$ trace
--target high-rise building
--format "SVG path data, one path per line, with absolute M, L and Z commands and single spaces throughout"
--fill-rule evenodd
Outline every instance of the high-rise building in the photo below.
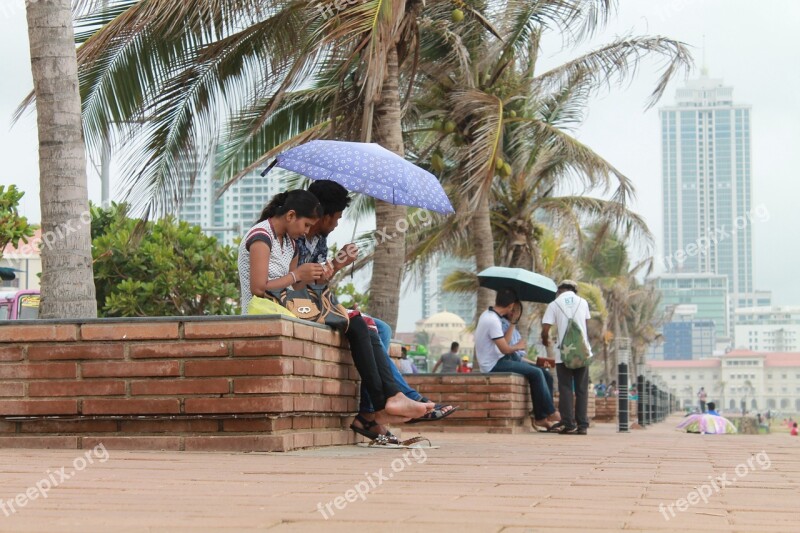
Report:
M 445 279 L 456 270 L 474 271 L 474 263 L 453 257 L 439 257 L 425 268 L 422 284 L 422 317 L 425 319 L 441 312 L 448 312 L 456 314 L 463 319 L 465 323 L 469 324 L 473 322 L 476 308 L 476 296 L 444 292 L 442 289 Z
M 764 351 L 775 352 L 793 352 L 800 351 L 800 306 L 787 307 L 777 306 L 775 307 L 759 307 L 741 308 L 736 310 L 735 337 L 737 348 L 744 348 L 758 352 Z
M 663 326 L 664 341 L 663 346 L 663 360 L 682 360 L 701 359 L 711 357 L 714 353 L 716 346 L 715 324 L 713 320 L 700 320 L 696 318 L 697 310 L 697 305 L 678 305 L 673 312 L 672 320 Z
M 660 109 L 661 123 L 664 229 L 664 250 L 663 267 L 670 273 L 707 273 L 727 276 L 728 290 L 732 295 L 753 292 L 751 228 L 752 205 L 750 118 L 751 106 L 734 104 L 732 87 L 724 86 L 722 80 L 709 78 L 704 68 L 703 75 L 676 91 L 676 105 Z
M 665 274 L 652 278 L 653 283 L 660 294 L 659 311 L 665 313 L 673 312 L 679 306 L 691 305 L 696 309 L 692 320 L 713 321 L 716 337 L 720 339 L 727 339 L 732 336 L 730 325 L 729 302 L 726 275 L 682 273 L 680 274 Z
M 286 175 L 279 169 L 274 169 L 265 177 L 260 177 L 260 170 L 247 174 L 226 190 L 220 198 L 214 199 L 221 183 L 213 181 L 212 168 L 206 168 L 198 175 L 192 187 L 188 179 L 183 181 L 183 199 L 178 211 L 178 218 L 199 226 L 208 234 L 213 235 L 223 244 L 233 245 L 236 238 L 240 237 L 255 223 L 264 207 L 272 196 L 286 189 Z

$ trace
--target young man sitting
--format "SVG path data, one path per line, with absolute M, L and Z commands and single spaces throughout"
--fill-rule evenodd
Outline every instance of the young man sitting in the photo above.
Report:
M 553 404 L 550 390 L 544 377 L 543 370 L 527 360 L 515 360 L 514 352 L 526 349 L 526 344 L 523 339 L 513 345 L 509 344 L 521 312 L 521 306 L 515 306 L 519 301 L 512 289 L 502 289 L 497 292 L 495 306 L 491 307 L 480 316 L 475 333 L 475 349 L 481 372 L 511 372 L 521 374 L 528 380 L 533 406 L 534 425 L 548 430 L 561 419 Z M 511 324 L 504 334 L 501 319 L 504 315 L 508 316 Z

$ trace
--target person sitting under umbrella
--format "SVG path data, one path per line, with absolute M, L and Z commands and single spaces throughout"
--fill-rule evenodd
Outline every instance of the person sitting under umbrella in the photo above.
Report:
M 264 209 L 257 223 L 249 230 L 240 244 L 238 261 L 242 298 L 242 312 L 246 314 L 249 302 L 253 296 L 266 297 L 266 290 L 280 290 L 298 283 L 310 283 L 323 277 L 325 270 L 319 263 L 308 263 L 298 266 L 296 239 L 306 234 L 309 230 L 324 214 L 319 201 L 312 193 L 302 190 L 294 190 L 275 195 Z M 385 359 L 375 356 L 366 322 L 359 316 L 351 319 L 346 335 L 349 341 L 355 365 L 371 397 L 375 410 L 375 422 L 382 424 L 406 421 L 422 417 L 435 408 L 434 404 L 415 402 L 401 393 Z
M 299 254 L 298 265 L 320 263 L 325 263 L 331 266 L 324 271 L 324 284 L 338 271 L 353 263 L 357 259 L 358 247 L 352 243 L 344 246 L 333 262 L 327 263 L 328 250 L 327 236 L 336 229 L 344 211 L 349 206 L 350 200 L 347 190 L 341 185 L 331 180 L 316 180 L 307 189 L 320 201 L 323 211 L 323 215 L 298 242 Z M 389 325 L 375 317 L 368 317 L 362 313 L 361 316 L 369 328 L 370 339 L 375 357 L 380 358 L 388 365 L 400 390 L 410 399 L 427 404 L 431 401 L 408 385 L 398 368 L 391 360 L 388 354 L 389 343 L 391 338 L 391 329 Z M 390 444 L 401 443 L 387 428 L 375 422 L 375 410 L 368 390 L 362 382 L 359 411 L 355 419 L 350 426 L 353 431 L 374 441 L 380 441 L 379 436 L 385 436 Z M 436 404 L 434 409 L 426 416 L 425 421 L 439 420 L 453 413 L 457 408 L 450 405 Z M 387 339 L 381 338 L 381 331 Z
M 509 344 L 521 313 L 521 304 L 517 295 L 512 289 L 506 288 L 497 290 L 495 306 L 491 307 L 480 316 L 474 335 L 476 353 L 481 372 L 509 372 L 521 374 L 528 380 L 533 406 L 534 425 L 548 429 L 561 420 L 555 408 L 542 369 L 529 362 L 515 360 L 514 353 L 527 347 L 523 339 L 513 345 Z M 502 318 L 506 314 L 510 320 L 510 325 L 504 334 L 502 328 Z

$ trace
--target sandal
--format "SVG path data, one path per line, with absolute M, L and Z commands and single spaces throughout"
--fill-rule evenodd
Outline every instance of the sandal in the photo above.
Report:
M 564 423 L 560 421 L 551 425 L 547 428 L 547 432 L 552 433 L 560 433 L 566 427 Z
M 442 420 L 459 409 L 460 408 L 447 405 L 438 406 L 421 417 L 409 420 L 405 423 L 412 424 L 422 422 L 432 422 Z M 449 410 L 445 411 L 449 406 Z
M 399 444 L 400 440 L 389 431 L 385 434 L 381 434 L 369 429 L 380 425 L 377 422 L 368 420 L 359 414 L 354 418 L 363 425 L 360 427 L 356 426 L 355 422 L 350 425 L 350 429 L 359 434 L 373 441 L 385 439 L 389 444 Z

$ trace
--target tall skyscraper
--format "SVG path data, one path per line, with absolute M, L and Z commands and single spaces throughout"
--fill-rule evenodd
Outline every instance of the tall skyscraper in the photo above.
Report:
M 474 263 L 453 257 L 439 257 L 426 267 L 422 283 L 422 314 L 424 319 L 440 312 L 446 311 L 456 314 L 469 324 L 474 320 L 477 296 L 443 292 L 442 288 L 445 279 L 453 272 L 457 270 L 474 270 Z
M 751 199 L 752 195 L 751 171 L 750 106 L 733 103 L 733 88 L 724 86 L 721 79 L 711 79 L 704 68 L 701 78 L 690 81 L 676 92 L 676 105 L 660 109 L 661 124 L 664 230 L 664 269 L 671 273 L 707 273 L 727 276 L 729 292 L 734 296 L 741 293 L 752 293 Z
M 202 227 L 207 234 L 216 236 L 219 241 L 224 244 L 233 245 L 236 238 L 240 237 L 255 223 L 264 207 L 272 196 L 286 189 L 285 171 L 274 169 L 265 177 L 260 176 L 260 169 L 243 177 L 233 185 L 218 199 L 213 199 L 221 183 L 213 181 L 211 168 L 205 168 L 197 177 L 192 188 L 188 179 L 183 182 L 183 200 L 178 212 L 178 218 Z

